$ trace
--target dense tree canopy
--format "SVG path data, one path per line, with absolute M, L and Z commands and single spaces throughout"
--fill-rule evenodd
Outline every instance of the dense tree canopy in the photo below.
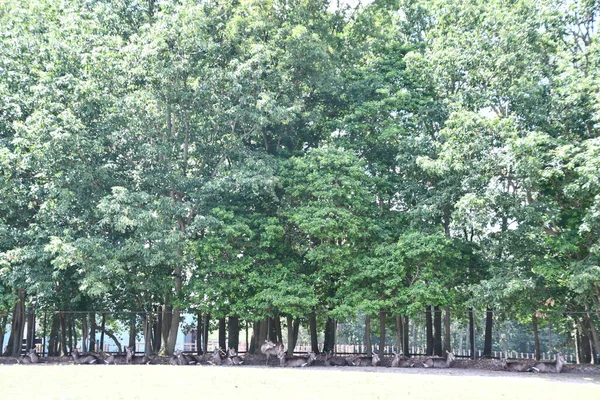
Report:
M 162 311 L 162 351 L 172 354 L 183 310 L 255 321 L 282 316 L 305 321 L 341 320 L 359 313 L 413 316 L 429 307 L 499 309 L 535 325 L 544 318 L 589 332 L 599 353 L 596 328 L 600 322 L 600 48 L 598 37 L 599 4 L 595 1 L 527 0 L 380 0 L 355 8 L 326 1 L 290 0 L 197 1 L 21 0 L 0 3 L 0 314 L 16 319 L 19 307 L 53 311 Z

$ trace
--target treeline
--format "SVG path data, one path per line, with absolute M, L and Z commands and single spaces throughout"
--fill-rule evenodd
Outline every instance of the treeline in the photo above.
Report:
M 596 1 L 381 0 L 358 8 L 331 6 L 329 1 L 288 0 L 202 1 L 17 0 L 0 4 L 0 328 L 11 326 L 14 344 L 21 341 L 27 309 L 37 313 L 61 311 L 142 312 L 154 319 L 145 322 L 145 334 L 162 339 L 150 350 L 172 355 L 183 310 L 241 329 L 240 321 L 252 321 L 257 340 L 268 337 L 283 319 L 294 333 L 300 323 L 325 334 L 327 348 L 335 338 L 336 323 L 361 313 L 369 316 L 366 327 L 405 329 L 411 318 L 425 311 L 431 352 L 440 353 L 449 345 L 452 310 L 478 310 L 488 312 L 485 353 L 491 352 L 492 321 L 495 309 L 531 325 L 534 335 L 549 322 L 600 352 L 597 329 L 600 319 L 600 49 L 597 20 L 600 6 Z M 69 329 L 59 318 L 57 332 Z

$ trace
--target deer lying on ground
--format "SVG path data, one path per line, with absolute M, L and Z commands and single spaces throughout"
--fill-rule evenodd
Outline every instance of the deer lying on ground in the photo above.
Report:
M 502 366 L 503 370 L 515 372 L 522 372 L 529 371 L 530 369 L 528 363 L 521 361 L 512 361 L 510 362 L 506 359 L 502 359 Z
M 567 363 L 565 358 L 560 352 L 557 356 L 555 361 L 551 362 L 536 362 L 528 371 L 547 373 L 560 373 L 563 367 Z
M 409 359 L 402 355 L 395 352 L 393 352 L 394 356 L 394 358 L 391 364 L 391 367 L 413 367 L 414 365 L 414 360 Z
M 284 345 L 281 343 L 275 343 L 269 340 L 265 340 L 265 342 L 261 347 L 261 352 L 266 355 L 267 360 L 265 365 L 268 365 L 270 355 L 274 355 L 278 357 L 278 359 L 280 354 L 285 352 Z
M 122 354 L 110 354 L 102 353 L 102 354 L 107 356 L 104 359 L 104 363 L 107 364 L 114 364 L 112 365 L 121 364 L 125 364 L 126 362 L 126 355 Z
M 346 366 L 350 365 L 349 361 L 345 358 L 341 357 L 337 357 L 333 356 L 333 351 L 326 353 L 324 363 L 325 366 Z
M 380 362 L 380 358 L 378 354 L 376 353 L 372 353 L 374 354 L 370 357 L 366 356 L 357 356 L 353 358 L 349 361 L 350 365 L 357 366 L 371 366 L 376 367 Z
M 125 360 L 126 364 L 150 364 L 152 360 L 146 355 L 140 356 L 136 356 L 135 354 L 135 350 L 133 347 L 125 346 L 126 354 L 126 356 Z
M 316 359 L 316 354 L 313 352 L 308 353 L 307 356 L 303 356 L 299 357 L 296 356 L 292 357 L 286 357 L 284 352 L 277 354 L 280 361 L 280 367 L 306 367 L 311 365 Z
M 231 365 L 239 365 L 243 364 L 244 360 L 240 357 L 239 356 L 234 348 L 229 348 L 227 352 L 227 359 L 231 361 Z
M 198 360 L 192 355 L 188 355 L 183 353 L 183 351 L 179 350 L 174 353 L 173 357 L 177 358 L 176 359 L 176 363 L 173 365 L 195 365 L 199 364 Z
M 74 348 L 72 352 L 72 354 L 73 360 L 75 364 L 102 364 L 106 363 L 102 359 L 95 355 L 89 354 L 84 355 L 80 354 L 78 349 Z
M 37 353 L 35 348 L 32 348 L 27 354 L 16 359 L 18 364 L 28 364 L 41 363 L 42 361 L 38 354 Z
M 447 368 L 451 367 L 452 363 L 455 359 L 455 357 L 453 353 L 446 351 L 447 354 L 445 358 L 427 358 L 423 364 L 424 367 L 429 368 Z
M 219 348 L 215 348 L 208 361 L 209 364 L 214 365 L 222 365 L 220 364 L 231 365 L 226 361 L 225 354 L 220 348 Z

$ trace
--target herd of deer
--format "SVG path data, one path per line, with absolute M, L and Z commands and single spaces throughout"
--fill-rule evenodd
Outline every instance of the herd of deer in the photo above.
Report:
M 77 348 L 73 350 L 72 355 L 74 364 L 152 364 L 153 359 L 145 355 L 141 356 L 135 355 L 134 348 L 126 347 L 126 355 L 109 355 L 105 357 L 94 354 L 80 354 Z M 270 356 L 277 356 L 280 367 L 308 367 L 318 358 L 313 351 L 304 356 L 298 356 L 288 357 L 283 344 L 266 340 L 261 347 L 261 352 L 266 355 L 266 365 L 268 365 Z M 554 362 L 537 362 L 533 363 L 524 361 L 508 361 L 504 358 L 502 366 L 504 370 L 516 372 L 531 372 L 560 373 L 567 360 L 560 353 Z M 417 364 L 426 368 L 450 368 L 455 360 L 454 353 L 448 352 L 446 357 L 432 357 L 421 360 L 406 357 L 394 352 L 394 357 L 390 367 L 413 367 Z M 324 359 L 324 366 L 378 366 L 381 360 L 377 352 L 370 356 L 337 357 L 328 352 Z M 207 363 L 213 365 L 241 365 L 245 361 L 231 348 L 226 352 L 217 348 L 209 356 Z M 169 360 L 170 365 L 200 365 L 203 357 L 198 357 L 178 351 Z M 34 348 L 30 350 L 28 354 L 17 359 L 19 364 L 34 364 L 43 362 Z

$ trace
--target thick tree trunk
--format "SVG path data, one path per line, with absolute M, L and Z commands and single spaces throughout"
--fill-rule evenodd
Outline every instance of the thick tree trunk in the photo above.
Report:
M 320 353 L 318 343 L 317 328 L 316 313 L 312 312 L 309 316 L 309 326 L 311 342 L 311 350 L 316 354 Z
M 443 336 L 442 325 L 442 314 L 439 306 L 435 306 L 434 309 L 433 323 L 434 325 L 434 337 L 433 335 L 434 343 L 434 354 L 438 356 L 443 356 L 443 351 L 442 340 Z
M 236 316 L 230 316 L 227 323 L 228 329 L 227 348 L 233 348 L 237 353 L 239 349 L 239 318 Z
M 68 348 L 67 341 L 67 323 L 65 313 L 61 311 L 59 312 L 60 330 L 60 355 L 63 356 L 69 355 L 73 348 Z
M 403 327 L 402 318 L 399 314 L 395 317 L 396 337 L 396 343 L 397 353 L 399 354 L 403 354 Z
M 26 350 L 28 351 L 34 347 L 35 347 L 35 342 L 34 344 L 35 336 L 35 313 L 33 310 L 29 310 L 27 314 L 27 325 L 26 346 Z
M 19 288 L 18 293 L 18 298 L 13 311 L 13 315 L 11 327 L 11 334 L 9 340 L 9 344 L 12 345 L 10 353 L 13 357 L 18 357 L 21 353 L 22 344 L 23 340 L 25 323 L 25 290 Z
M 476 357 L 475 350 L 475 331 L 474 316 L 474 312 L 473 308 L 469 308 L 469 339 L 471 358 L 473 361 Z
M 597 329 L 594 324 L 590 314 L 588 304 L 585 304 L 586 312 L 584 316 L 586 320 L 586 324 L 589 328 L 589 333 L 590 331 L 594 351 L 592 352 L 593 356 L 593 362 L 598 365 L 598 354 L 600 354 L 600 347 Z
M 324 339 L 324 343 L 323 352 L 329 352 L 331 351 L 335 352 L 335 346 L 336 326 L 336 322 L 332 318 L 328 317 L 327 318 L 325 326 Z
M 73 314 L 68 314 L 65 316 L 68 329 L 68 336 L 67 334 L 68 341 L 68 345 L 72 352 L 73 348 L 78 348 L 77 342 L 76 331 L 74 327 L 74 318 Z
M 367 355 L 368 356 L 372 356 L 371 332 L 371 319 L 370 315 L 366 315 L 365 318 L 365 330 L 364 335 L 365 351 Z
M 532 328 L 534 336 L 535 356 L 535 360 L 540 360 L 541 356 L 540 344 L 539 339 L 538 320 L 537 313 L 534 312 L 532 316 Z
M 152 327 L 153 313 L 151 312 L 149 313 L 147 312 L 142 315 L 142 325 L 144 340 L 144 354 L 149 355 L 153 353 L 152 344 Z
M 491 358 L 492 352 L 492 341 L 493 319 L 493 311 L 491 308 L 487 308 L 486 313 L 486 319 L 485 336 L 484 341 L 483 358 Z
M 134 350 L 134 352 L 137 351 L 136 346 L 136 316 L 137 315 L 133 314 L 130 316 L 129 327 L 129 337 L 128 344 L 129 348 L 135 349 Z
M 385 311 L 381 310 L 380 309 L 379 316 L 379 344 L 378 353 L 380 357 L 383 357 L 385 353 L 385 342 L 386 328 L 385 324 L 386 320 L 386 315 Z
M 584 321 L 580 321 L 578 329 L 579 333 L 578 337 L 579 349 L 579 357 L 581 363 L 591 363 L 592 358 L 591 355 L 591 348 L 590 339 L 587 333 L 587 329 L 586 329 Z
M 283 342 L 283 336 L 281 326 L 281 320 L 278 314 L 277 316 L 272 319 L 272 323 L 274 339 L 272 339 L 276 342 Z
M 404 342 L 403 343 L 403 347 L 404 355 L 408 357 L 410 356 L 409 345 L 409 318 L 408 316 L 404 316 L 403 321 L 403 338 Z
M 450 307 L 446 306 L 444 314 L 444 337 L 442 353 L 446 355 L 446 352 L 452 352 L 451 341 L 451 314 Z
M 247 351 L 250 354 L 256 354 L 261 346 L 258 346 L 259 340 L 260 322 L 256 321 L 255 320 L 252 324 L 253 328 L 252 331 L 252 335 L 250 341 L 250 345 Z
M 427 305 L 425 314 L 426 322 L 426 355 L 429 356 L 433 355 L 434 351 L 433 329 L 432 312 L 432 307 Z
M 58 356 L 58 350 L 60 319 L 58 314 L 54 313 L 52 316 L 51 330 L 49 340 L 48 352 L 48 356 Z
M 157 354 L 159 352 L 162 345 L 162 334 L 163 314 L 163 310 L 161 306 L 156 307 L 156 321 L 154 322 L 153 343 L 153 354 Z
M 227 347 L 226 337 L 226 319 L 224 318 L 219 318 L 218 321 L 218 342 L 219 348 L 224 349 L 224 351 Z

